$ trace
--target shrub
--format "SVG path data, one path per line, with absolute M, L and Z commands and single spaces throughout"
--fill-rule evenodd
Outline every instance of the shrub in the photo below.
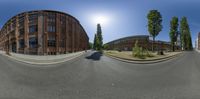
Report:
M 135 57 L 142 59 L 145 59 L 144 51 L 143 48 L 138 46 L 138 40 L 137 42 L 136 40 L 135 45 L 132 50 L 132 56 Z
M 135 57 L 142 59 L 145 59 L 147 57 L 154 57 L 154 56 L 150 51 L 149 53 L 148 49 L 143 49 L 143 48 L 138 46 L 138 40 L 137 42 L 136 40 L 135 45 L 132 50 L 132 56 Z
M 144 51 L 146 52 L 146 56 L 149 57 L 154 57 L 154 55 L 150 52 L 148 50 Z

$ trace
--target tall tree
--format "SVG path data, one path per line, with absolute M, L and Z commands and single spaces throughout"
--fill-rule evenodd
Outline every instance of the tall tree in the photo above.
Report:
M 170 31 L 169 35 L 171 40 L 172 50 L 175 51 L 175 42 L 177 41 L 178 31 L 178 24 L 179 26 L 178 22 L 178 18 L 177 17 L 173 17 L 171 21 L 170 22 Z
M 93 45 L 93 49 L 96 50 L 97 46 L 97 35 L 95 33 Z
M 96 37 L 96 50 L 99 50 L 97 51 L 101 50 L 100 41 L 97 35 Z
M 159 33 L 162 29 L 162 23 L 161 25 L 162 21 L 162 17 L 160 13 L 161 12 L 159 12 L 156 10 L 150 10 L 147 16 L 148 20 L 148 30 L 150 34 L 153 38 L 152 49 L 153 52 L 154 50 L 154 46 L 155 38 Z
M 98 39 L 96 40 L 98 41 L 97 48 L 98 50 L 102 50 L 103 44 L 103 39 L 102 34 L 101 25 L 99 24 L 97 24 L 97 34 L 96 32 L 97 36 Z
M 93 43 L 91 42 L 89 42 L 89 49 L 92 49 L 93 47 Z
M 192 44 L 192 42 L 190 30 L 187 19 L 188 18 L 184 17 L 182 18 L 180 24 L 181 22 L 180 26 L 181 24 L 180 28 L 181 36 L 181 44 L 183 49 L 186 50 L 192 50 L 193 49 Z

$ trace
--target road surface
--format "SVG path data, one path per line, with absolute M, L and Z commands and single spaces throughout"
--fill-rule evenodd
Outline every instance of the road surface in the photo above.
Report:
M 159 63 L 151 64 L 135 64 L 127 63 L 115 60 L 101 55 L 100 53 L 90 51 L 80 57 L 67 62 L 49 66 L 37 65 L 38 66 L 23 63 L 15 61 L 4 56 L 0 55 L 0 99 L 200 99 L 200 54 L 196 52 L 186 52 L 181 56 L 177 58 L 167 61 Z

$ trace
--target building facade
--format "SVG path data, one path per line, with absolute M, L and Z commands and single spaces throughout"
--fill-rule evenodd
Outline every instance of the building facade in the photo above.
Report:
M 120 50 L 131 51 L 132 49 L 135 45 L 136 41 L 138 42 L 138 46 L 143 48 L 145 49 L 152 50 L 152 45 L 153 41 L 149 39 L 149 36 L 147 35 L 137 35 L 135 36 L 131 36 L 122 38 L 106 43 L 108 46 L 108 50 Z M 170 43 L 171 42 L 159 41 L 155 41 L 154 44 L 154 50 L 160 50 L 160 49 L 168 51 L 172 49 L 172 47 Z M 176 51 L 177 50 L 180 50 L 180 46 L 175 46 Z
M 0 34 L 0 50 L 12 52 L 25 54 L 40 55 L 52 55 L 63 54 L 73 52 L 81 51 L 83 50 L 87 50 L 89 46 L 89 39 L 84 29 L 76 18 L 68 14 L 62 12 L 47 10 L 41 10 L 37 11 L 34 11 L 24 12 L 17 15 L 8 20 L 2 28 Z
M 196 50 L 200 50 L 200 34 L 199 32 L 196 40 L 195 43 L 195 48 Z

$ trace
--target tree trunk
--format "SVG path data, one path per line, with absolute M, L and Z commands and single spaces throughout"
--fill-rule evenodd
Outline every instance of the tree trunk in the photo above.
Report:
M 155 37 L 153 37 L 152 48 L 152 52 L 154 52 L 154 47 Z
M 175 45 L 173 41 L 172 45 L 172 49 L 173 53 L 175 50 L 175 46 L 173 45 Z

